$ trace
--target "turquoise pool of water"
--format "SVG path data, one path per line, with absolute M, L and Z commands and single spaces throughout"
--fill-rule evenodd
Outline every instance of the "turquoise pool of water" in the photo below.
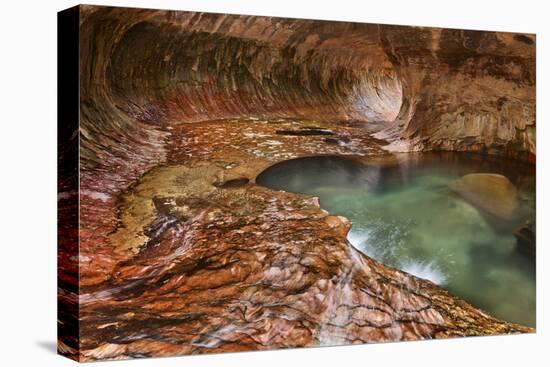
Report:
M 399 155 L 391 159 L 374 159 L 371 163 L 352 158 L 330 157 L 301 158 L 280 163 L 264 171 L 257 179 L 257 183 L 270 188 L 318 196 L 322 207 L 331 213 L 345 216 L 352 222 L 352 228 L 348 236 L 350 243 L 363 253 L 383 263 L 437 283 L 459 297 L 501 319 L 535 327 L 535 257 L 518 251 L 513 231 L 528 219 L 535 220 L 535 174 L 533 166 L 511 161 L 461 153 L 425 153 Z M 450 185 L 459 178 L 468 173 L 497 173 L 508 177 L 519 191 L 520 209 L 511 219 L 501 219 L 467 202 L 450 189 Z

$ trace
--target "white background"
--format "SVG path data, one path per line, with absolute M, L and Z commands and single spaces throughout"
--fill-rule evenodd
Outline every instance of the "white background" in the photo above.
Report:
M 72 1 L 13 1 L 2 3 L 0 27 L 0 125 L 0 231 L 0 318 L 0 366 L 68 366 L 76 363 L 55 355 L 56 325 L 56 12 L 77 3 Z M 549 128 L 549 67 L 550 11 L 544 7 L 545 1 L 480 1 L 455 0 L 451 1 L 390 0 L 326 1 L 273 0 L 269 1 L 195 1 L 187 0 L 171 1 L 106 1 L 100 4 L 310 18 L 410 25 L 415 25 L 537 33 L 537 118 L 538 148 L 537 169 L 538 243 L 537 256 L 538 282 L 537 335 L 467 338 L 451 340 L 401 343 L 184 357 L 115 362 L 103 362 L 101 366 L 269 366 L 351 365 L 372 366 L 405 364 L 409 366 L 444 366 L 486 365 L 497 366 L 548 365 L 550 358 L 550 316 L 548 256 L 549 231 L 546 220 L 549 204 L 545 188 L 550 184 L 548 171 L 550 138 Z

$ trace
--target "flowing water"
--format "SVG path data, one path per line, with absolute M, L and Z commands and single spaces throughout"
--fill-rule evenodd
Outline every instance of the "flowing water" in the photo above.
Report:
M 275 189 L 301 193 L 320 197 L 321 206 L 332 214 L 343 215 L 351 221 L 352 228 L 348 236 L 350 243 L 365 254 L 383 263 L 437 283 L 472 304 L 501 319 L 535 327 L 535 265 L 534 256 L 518 251 L 514 230 L 527 220 L 535 220 L 535 177 L 534 166 L 472 154 L 452 153 L 425 153 L 392 156 L 392 159 L 377 159 L 366 163 L 357 159 L 333 157 L 317 157 L 296 159 L 280 163 L 264 171 L 257 179 L 258 184 Z M 453 182 L 468 173 L 497 173 L 507 176 L 519 191 L 520 205 L 513 218 L 501 219 L 467 202 L 449 188 Z

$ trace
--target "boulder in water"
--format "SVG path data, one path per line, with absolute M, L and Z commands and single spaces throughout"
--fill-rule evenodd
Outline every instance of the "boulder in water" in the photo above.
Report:
M 517 247 L 519 251 L 525 253 L 529 255 L 536 255 L 536 225 L 534 221 L 529 220 L 515 230 L 514 235 L 517 240 Z
M 468 174 L 460 178 L 451 185 L 451 189 L 461 195 L 467 201 L 473 205 L 486 211 L 502 219 L 511 219 L 519 205 L 518 194 L 516 187 L 504 175 L 489 173 L 477 173 L 473 174 Z

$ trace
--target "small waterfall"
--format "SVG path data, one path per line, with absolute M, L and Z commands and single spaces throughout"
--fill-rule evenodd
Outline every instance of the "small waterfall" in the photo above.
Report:
M 369 238 L 372 236 L 368 230 L 363 230 L 355 231 L 351 230 L 348 235 L 348 240 L 357 250 L 370 257 L 378 261 L 386 264 L 392 266 L 392 265 L 403 271 L 413 275 L 417 277 L 429 280 L 438 285 L 444 285 L 447 281 L 447 276 L 434 261 L 426 262 L 427 261 L 409 260 L 411 259 L 403 261 L 398 264 L 394 264 L 388 263 L 387 254 L 388 249 L 382 250 L 375 246 L 369 245 Z
M 517 224 L 490 217 L 453 194 L 447 187 L 466 173 L 484 170 L 512 177 L 520 177 L 529 184 L 521 190 L 531 198 L 535 196 L 535 176 L 527 168 L 514 164 L 501 166 L 485 159 L 481 161 L 469 155 L 424 154 L 397 155 L 387 162 L 364 164 L 334 157 L 301 158 L 282 163 L 263 172 L 257 181 L 264 186 L 318 196 L 323 210 L 347 217 L 353 226 L 347 235 L 351 252 L 356 250 L 369 258 L 391 267 L 442 286 L 454 294 L 501 318 L 534 326 L 536 304 L 535 299 L 536 283 L 534 257 L 525 256 L 516 249 L 517 239 L 513 236 Z M 346 305 L 358 301 L 349 297 L 346 284 L 354 281 L 352 265 L 355 261 L 350 254 L 348 263 L 329 282 L 318 297 L 323 300 L 323 323 L 316 336 L 321 344 L 346 342 L 343 328 L 334 325 L 345 319 L 349 322 L 354 314 Z M 530 199 L 530 217 L 535 220 L 534 200 Z M 358 255 L 360 262 L 367 258 Z M 290 180 L 297 175 L 301 180 Z
M 370 231 L 365 229 L 363 230 L 353 230 L 353 228 L 348 234 L 347 238 L 353 247 L 364 254 L 378 261 L 382 262 L 384 257 L 384 253 L 377 248 L 373 246 L 369 246 L 369 239 L 371 235 Z
M 436 284 L 440 285 L 444 285 L 447 280 L 447 276 L 433 261 L 431 262 L 413 261 L 409 260 L 403 264 L 400 268 L 403 271 L 411 274 L 417 277 L 429 280 Z

